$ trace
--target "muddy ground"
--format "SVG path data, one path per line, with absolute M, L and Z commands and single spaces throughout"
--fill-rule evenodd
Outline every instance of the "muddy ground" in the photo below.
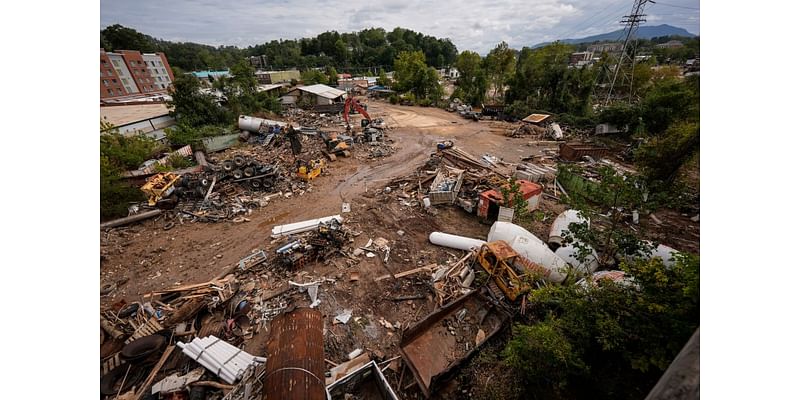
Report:
M 326 317 L 326 358 L 335 362 L 345 361 L 348 353 L 359 347 L 391 358 L 398 355 L 399 332 L 435 310 L 436 303 L 429 285 L 429 275 L 419 274 L 405 278 L 373 281 L 377 277 L 435 263 L 444 264 L 455 262 L 463 252 L 433 246 L 428 241 L 429 232 L 441 231 L 485 239 L 490 227 L 455 206 L 438 206 L 432 214 L 392 192 L 386 194 L 383 189 L 392 178 L 410 173 L 425 163 L 440 140 L 453 140 L 457 146 L 477 157 L 487 153 L 512 163 L 518 163 L 521 158 L 557 148 L 552 144 L 539 144 L 532 138 L 511 138 L 503 135 L 515 124 L 492 121 L 470 121 L 441 109 L 401 106 L 373 101 L 368 104 L 371 116 L 384 118 L 390 127 L 386 134 L 393 142 L 396 152 L 388 157 L 372 159 L 341 158 L 331 163 L 325 173 L 314 181 L 303 194 L 279 199 L 247 215 L 248 222 L 178 223 L 171 230 L 164 230 L 165 220 L 157 219 L 101 233 L 101 254 L 100 287 L 116 283 L 117 288 L 101 299 L 101 308 L 123 300 L 127 303 L 142 302 L 148 293 L 175 286 L 208 281 L 256 249 L 273 251 L 277 245 L 270 237 L 272 226 L 338 214 L 345 218 L 345 226 L 355 234 L 349 248 L 353 249 L 379 237 L 387 240 L 392 251 L 386 264 L 381 257 L 334 257 L 326 261 L 306 264 L 301 271 L 271 271 L 254 275 L 257 286 L 267 291 L 276 290 L 286 284 L 286 279 L 305 280 L 328 278 L 320 290 L 320 309 Z M 662 224 L 657 226 L 652 218 L 642 217 L 640 227 L 646 235 L 678 249 L 699 252 L 699 224 L 674 211 L 657 212 Z M 544 196 L 541 205 L 543 220 L 531 223 L 530 230 L 539 237 L 546 237 L 552 219 L 566 207 Z M 398 373 L 390 369 L 385 373 L 402 398 L 419 397 L 415 389 L 403 390 L 412 381 L 408 373 L 400 385 Z M 267 329 L 261 329 L 245 343 L 245 350 L 261 355 L 267 340 Z M 333 324 L 334 317 L 345 309 L 352 309 L 353 320 L 346 324 Z M 305 295 L 297 294 L 290 299 L 300 305 L 309 305 Z M 440 393 L 441 398 L 458 398 L 460 390 Z M 395 297 L 421 295 L 421 299 L 394 301 Z M 342 202 L 351 203 L 351 213 L 341 213 Z

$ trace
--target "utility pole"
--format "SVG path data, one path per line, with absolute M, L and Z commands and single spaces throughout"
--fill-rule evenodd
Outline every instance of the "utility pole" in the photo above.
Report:
M 610 104 L 618 76 L 622 73 L 620 77 L 621 84 L 629 86 L 628 98 L 629 104 L 633 98 L 633 84 L 637 42 L 636 33 L 641 22 L 646 22 L 645 17 L 644 10 L 646 3 L 654 3 L 654 0 L 635 0 L 630 14 L 623 17 L 621 23 L 625 25 L 624 33 L 625 37 L 621 54 L 615 67 L 605 104 L 606 106 Z M 631 54 L 628 54 L 628 49 L 632 46 Z

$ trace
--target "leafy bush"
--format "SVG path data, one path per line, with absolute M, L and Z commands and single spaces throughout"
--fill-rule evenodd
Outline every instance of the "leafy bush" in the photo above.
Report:
M 527 383 L 531 384 L 531 397 L 554 392 L 563 392 L 562 398 L 641 399 L 645 396 L 699 325 L 700 299 L 699 277 L 700 273 L 699 257 L 682 254 L 677 256 L 675 265 L 667 269 L 659 258 L 621 266 L 635 284 L 623 285 L 603 279 L 594 285 L 548 285 L 529 294 L 530 308 L 536 313 L 533 317 L 541 321 L 528 326 L 516 326 L 514 336 L 504 351 L 506 362 L 522 371 Z
M 132 187 L 121 182 L 119 177 L 120 169 L 112 163 L 108 156 L 101 155 L 100 160 L 100 215 L 102 219 L 106 219 L 127 216 L 128 203 L 135 203 L 144 200 L 144 195 L 138 188 Z
M 115 132 L 100 135 L 100 154 L 108 157 L 108 161 L 115 166 L 124 170 L 136 169 L 145 161 L 158 155 L 159 151 L 165 149 L 162 145 L 152 139 L 142 135 L 128 136 L 124 136 Z
M 399 100 L 399 98 L 397 94 L 393 94 L 389 96 L 389 102 L 392 104 L 398 104 Z
M 674 181 L 682 165 L 694 156 L 700 147 L 700 123 L 679 122 L 670 126 L 663 136 L 650 138 L 639 146 L 635 154 L 636 163 L 644 169 L 645 174 L 652 180 L 658 180 L 668 182 Z

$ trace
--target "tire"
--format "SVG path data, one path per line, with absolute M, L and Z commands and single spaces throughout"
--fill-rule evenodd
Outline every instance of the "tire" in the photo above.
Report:
M 163 228 L 165 231 L 168 230 L 172 229 L 175 225 L 175 222 L 171 222 L 173 221 L 166 223 L 165 226 Z
M 234 164 L 232 161 L 228 160 L 227 160 L 222 163 L 222 167 L 224 171 L 229 172 L 233 170 L 234 168 Z
M 210 185 L 210 181 L 206 178 L 202 178 L 200 181 L 200 185 L 203 187 L 208 187 Z
M 240 156 L 236 156 L 233 160 L 234 164 L 238 167 L 241 167 L 245 165 L 246 163 L 246 161 L 244 157 Z
M 120 353 L 120 357 L 132 363 L 143 360 L 152 354 L 164 348 L 166 344 L 166 339 L 160 335 L 150 335 L 135 340 L 125 346 Z
M 251 177 L 255 175 L 255 169 L 252 167 L 246 167 L 245 169 L 244 167 L 243 173 L 245 177 Z
M 241 179 L 243 176 L 243 172 L 241 169 L 237 169 L 232 172 L 234 179 Z
M 256 179 L 253 179 L 249 181 L 251 188 L 256 189 L 260 189 L 262 186 L 262 184 L 260 180 Z

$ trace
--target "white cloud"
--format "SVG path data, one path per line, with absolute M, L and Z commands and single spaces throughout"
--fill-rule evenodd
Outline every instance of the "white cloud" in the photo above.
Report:
M 235 45 L 244 47 L 278 39 L 289 39 L 314 36 L 325 31 L 334 30 L 344 33 L 372 27 L 382 27 L 388 31 L 398 26 L 442 38 L 450 38 L 459 50 L 472 50 L 484 54 L 503 39 L 512 47 L 519 48 L 557 39 L 580 37 L 619 29 L 619 19 L 630 11 L 630 0 L 541 0 L 534 2 L 519 0 L 498 1 L 481 0 L 469 2 L 450 0 L 431 1 L 411 0 L 376 0 L 365 2 L 292 0 L 233 0 L 226 2 L 207 0 L 101 0 L 101 27 L 119 23 L 155 37 L 176 41 L 190 41 L 213 45 Z M 672 18 L 670 13 L 678 10 L 653 6 L 654 16 L 651 20 L 686 28 L 692 32 L 699 32 L 699 11 L 680 9 L 681 17 Z M 699 0 L 671 0 L 671 4 L 699 8 Z

